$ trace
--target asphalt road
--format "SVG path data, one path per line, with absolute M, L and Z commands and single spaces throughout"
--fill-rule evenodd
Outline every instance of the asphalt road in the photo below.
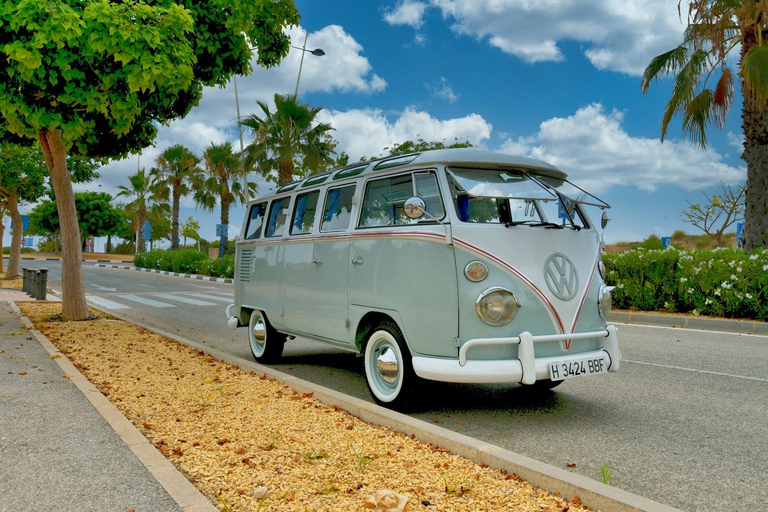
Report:
M 413 416 L 600 481 L 602 464 L 612 470 L 611 485 L 687 511 L 735 511 L 768 510 L 768 337 L 620 324 L 620 343 L 625 360 L 620 373 L 569 381 L 536 398 L 517 385 L 457 385 L 425 382 L 418 394 Z M 245 329 L 228 330 L 223 311 L 232 292 L 232 286 L 134 271 L 100 268 L 85 263 L 86 292 L 91 299 L 119 304 L 121 314 L 250 360 Z M 369 401 L 361 358 L 298 339 L 287 343 L 282 361 L 274 368 Z M 50 281 L 55 287 L 60 278 L 59 262 L 26 260 L 24 266 L 50 268 Z

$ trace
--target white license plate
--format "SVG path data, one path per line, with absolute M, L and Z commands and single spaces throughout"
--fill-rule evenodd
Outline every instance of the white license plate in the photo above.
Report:
M 607 362 L 602 358 L 590 358 L 552 363 L 549 366 L 550 380 L 557 381 L 572 378 L 603 373 L 607 373 Z

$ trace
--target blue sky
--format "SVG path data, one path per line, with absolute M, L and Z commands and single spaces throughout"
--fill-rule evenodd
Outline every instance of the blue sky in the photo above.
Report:
M 611 223 L 605 233 L 605 241 L 641 240 L 654 233 L 664 237 L 681 228 L 692 234 L 698 231 L 678 218 L 688 201 L 701 202 L 703 190 L 711 194 L 721 181 L 736 186 L 743 184 L 747 173 L 741 159 L 740 104 L 732 111 L 725 130 L 710 130 L 707 151 L 682 140 L 679 121 L 672 124 L 665 143 L 659 142 L 661 116 L 672 84 L 668 79 L 655 84 L 645 97 L 640 90 L 640 75 L 652 57 L 679 44 L 684 28 L 674 0 L 394 0 L 355 2 L 336 0 L 294 0 L 302 16 L 301 25 L 290 30 L 294 45 L 300 46 L 308 32 L 307 48 L 323 48 L 325 57 L 306 56 L 302 67 L 299 99 L 325 108 L 321 117 L 335 127 L 339 148 L 355 158 L 380 155 L 384 147 L 406 140 L 467 140 L 484 149 L 541 158 L 566 171 L 572 180 L 611 204 Z M 140 164 L 149 167 L 160 152 L 171 144 L 183 143 L 199 154 L 212 142 L 230 141 L 238 148 L 234 92 L 231 86 L 224 89 L 207 88 L 200 105 L 187 118 L 160 129 L 157 145 L 132 158 L 106 165 L 98 182 L 76 188 L 115 191 Z M 301 52 L 294 49 L 279 67 L 270 70 L 256 69 L 251 76 L 238 78 L 241 115 L 257 112 L 256 100 L 270 102 L 275 93 L 294 93 Z M 198 217 L 204 238 L 213 239 L 219 213 L 198 211 L 189 199 L 184 202 L 180 218 Z M 230 237 L 236 236 L 245 209 L 232 208 Z M 252 177 L 260 183 L 260 194 L 270 190 L 261 178 Z

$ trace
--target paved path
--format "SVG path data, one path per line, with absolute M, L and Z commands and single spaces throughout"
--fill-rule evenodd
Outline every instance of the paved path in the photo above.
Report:
M 0 511 L 43 510 L 67 511 L 124 512 L 131 509 L 144 512 L 168 512 L 181 509 L 84 395 L 63 372 L 57 363 L 23 325 L 8 303 L 0 296 L 0 462 Z

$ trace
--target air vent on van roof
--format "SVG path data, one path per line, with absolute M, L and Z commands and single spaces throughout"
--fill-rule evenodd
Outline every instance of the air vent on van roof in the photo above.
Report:
M 310 177 L 302 184 L 302 188 L 322 183 L 330 176 L 330 173 L 326 173 L 324 174 Z
M 333 176 L 333 180 L 336 180 L 356 176 L 360 174 L 368 167 L 368 163 L 356 167 L 345 169 L 339 171 Z
M 390 158 L 382 161 L 375 166 L 373 170 L 379 170 L 386 169 L 403 165 L 410 163 L 418 157 L 420 153 L 418 153 Z

